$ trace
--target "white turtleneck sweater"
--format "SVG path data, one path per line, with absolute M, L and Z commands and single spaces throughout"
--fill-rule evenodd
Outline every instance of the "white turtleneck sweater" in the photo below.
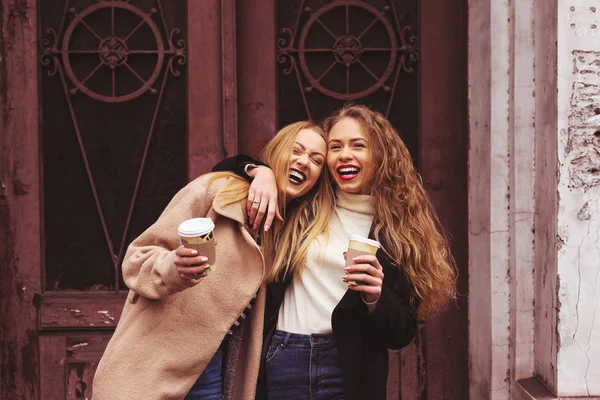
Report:
M 343 280 L 345 261 L 343 253 L 347 251 L 348 241 L 349 236 L 354 235 L 368 236 L 373 221 L 374 209 L 371 195 L 350 194 L 338 190 L 336 204 L 329 223 L 329 235 L 322 234 L 310 245 L 303 273 L 292 282 L 286 289 L 283 302 L 280 309 L 276 329 L 288 332 L 303 334 L 326 333 L 332 332 L 331 316 L 334 309 L 346 292 L 348 285 Z M 370 312 L 374 309 L 376 303 L 368 304 Z

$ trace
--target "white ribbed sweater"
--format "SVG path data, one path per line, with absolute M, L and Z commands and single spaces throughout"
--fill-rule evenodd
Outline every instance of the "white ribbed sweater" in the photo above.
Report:
M 336 191 L 337 200 L 329 224 L 329 235 L 321 234 L 317 241 L 313 242 L 309 249 L 304 270 L 300 277 L 295 278 L 286 289 L 283 302 L 279 311 L 277 329 L 288 332 L 304 334 L 323 333 L 332 333 L 331 316 L 333 311 L 347 290 L 348 285 L 342 280 L 345 262 L 343 253 L 347 251 L 348 239 L 350 235 L 368 236 L 373 221 L 374 209 L 371 195 L 359 195 Z M 370 308 L 374 308 L 375 303 Z

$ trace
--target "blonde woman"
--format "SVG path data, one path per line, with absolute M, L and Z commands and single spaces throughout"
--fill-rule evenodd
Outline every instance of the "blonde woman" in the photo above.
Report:
M 329 215 L 328 227 L 309 247 L 304 264 L 292 254 L 275 260 L 269 279 L 265 317 L 265 353 L 259 398 L 278 399 L 308 399 L 385 400 L 388 371 L 388 349 L 398 349 L 410 343 L 417 333 L 418 316 L 423 318 L 438 309 L 455 296 L 455 270 L 446 239 L 440 231 L 436 216 L 406 147 L 387 119 L 364 106 L 346 106 L 325 121 L 324 126 L 328 134 L 327 166 L 335 184 L 335 204 Z M 354 257 L 352 266 L 344 267 L 344 256 L 350 235 L 367 236 L 380 242 L 381 248 L 374 257 L 369 255 Z M 256 174 L 270 174 L 266 168 L 258 168 Z
M 275 256 L 274 240 L 286 232 L 279 223 L 262 235 L 262 254 L 255 240 L 257 233 L 246 226 L 246 202 L 249 184 L 231 173 L 222 172 L 205 175 L 193 181 L 177 193 L 156 222 L 130 244 L 123 263 L 124 280 L 130 290 L 121 318 L 100 362 L 93 383 L 93 400 L 143 399 L 254 399 L 262 347 L 265 294 L 263 279 L 271 273 L 268 267 Z M 326 148 L 324 132 L 312 122 L 299 122 L 283 128 L 265 148 L 262 159 L 272 167 L 277 181 L 281 212 L 290 219 L 297 235 L 313 239 L 327 223 L 315 217 L 320 203 L 330 208 L 332 197 L 328 185 L 321 185 Z M 197 274 L 208 268 L 206 256 L 180 246 L 176 228 L 182 221 L 196 217 L 211 217 L 215 223 L 215 236 L 218 240 L 216 270 L 202 279 Z M 293 248 L 300 255 L 302 248 Z

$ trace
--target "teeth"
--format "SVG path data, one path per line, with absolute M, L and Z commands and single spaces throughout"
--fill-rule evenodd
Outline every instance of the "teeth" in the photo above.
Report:
M 344 167 L 346 168 L 342 168 L 338 169 L 338 172 L 341 174 L 356 174 L 361 170 L 355 167 Z
M 304 175 L 297 171 L 293 170 L 291 170 L 290 173 L 290 179 L 298 183 L 302 183 L 306 178 Z

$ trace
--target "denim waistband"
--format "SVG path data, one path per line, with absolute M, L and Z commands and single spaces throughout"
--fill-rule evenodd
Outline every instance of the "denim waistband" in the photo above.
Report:
M 286 346 L 310 348 L 329 348 L 336 347 L 336 344 L 333 333 L 321 334 L 313 334 L 309 335 L 285 332 L 280 330 L 275 330 L 273 334 L 273 340 L 274 340 Z

